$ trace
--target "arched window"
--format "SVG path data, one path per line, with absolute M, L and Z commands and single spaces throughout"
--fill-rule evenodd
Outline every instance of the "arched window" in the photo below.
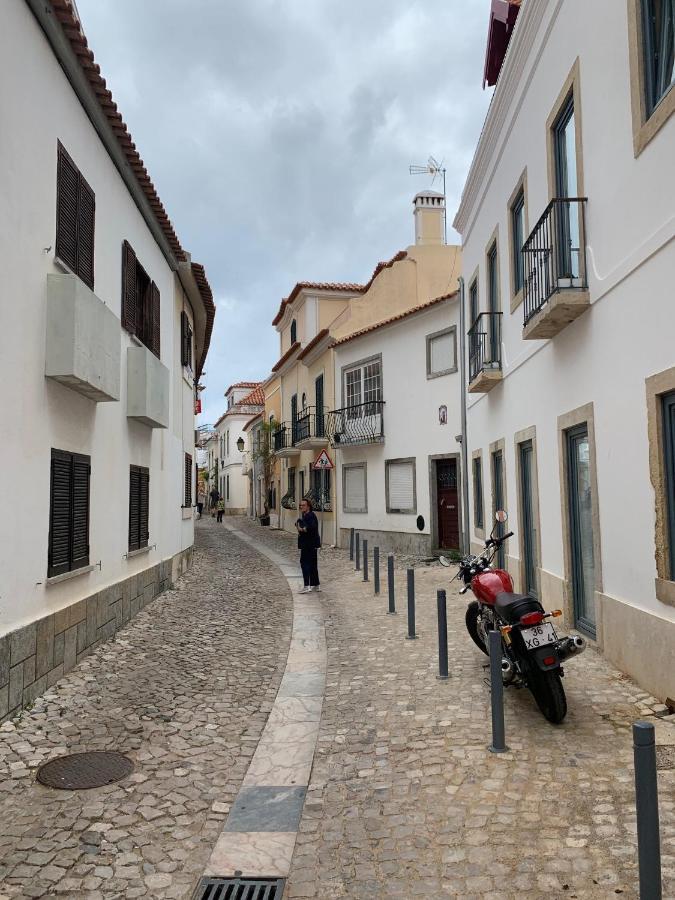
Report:
M 291 345 L 297 341 L 297 324 L 295 318 L 291 323 L 290 331 L 290 335 Z

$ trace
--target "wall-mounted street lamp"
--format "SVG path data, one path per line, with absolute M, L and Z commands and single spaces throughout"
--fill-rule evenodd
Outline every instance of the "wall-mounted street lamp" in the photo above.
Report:
M 240 436 L 236 443 L 237 448 L 239 452 L 243 452 L 245 444 L 243 437 Z

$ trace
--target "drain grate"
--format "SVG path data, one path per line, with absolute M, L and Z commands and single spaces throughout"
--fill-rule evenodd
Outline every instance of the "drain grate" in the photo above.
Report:
M 125 756 L 118 752 L 102 751 L 93 751 L 62 756 L 49 761 L 40 767 L 37 772 L 37 780 L 45 786 L 65 790 L 80 790 L 102 787 L 121 780 L 131 774 L 134 768 L 133 763 Z
M 202 878 L 193 896 L 193 900 L 281 900 L 283 894 L 285 879 L 267 878 L 247 878 L 236 877 L 232 878 Z

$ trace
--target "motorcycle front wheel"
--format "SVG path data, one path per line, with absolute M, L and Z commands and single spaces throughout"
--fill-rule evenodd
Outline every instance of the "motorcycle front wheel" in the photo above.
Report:
M 480 612 L 480 604 L 474 600 L 467 608 L 465 618 L 465 623 L 470 636 L 476 645 L 484 654 L 489 655 L 489 652 L 484 643 L 478 629 L 478 620 Z
M 555 670 L 543 671 L 537 669 L 531 671 L 528 678 L 528 685 L 540 710 L 546 719 L 553 724 L 561 724 L 565 717 L 567 712 L 567 702 L 559 671 Z

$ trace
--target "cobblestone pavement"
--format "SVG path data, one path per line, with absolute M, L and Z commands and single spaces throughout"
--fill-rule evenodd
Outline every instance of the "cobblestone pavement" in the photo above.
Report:
M 418 641 L 406 641 L 405 572 L 396 570 L 398 616 L 386 616 L 386 580 L 380 598 L 353 571 L 345 553 L 329 549 L 321 552 L 320 565 L 327 616 L 328 671 L 319 742 L 286 894 L 290 898 L 330 898 L 459 897 L 469 900 L 511 900 L 517 898 L 637 898 L 636 844 L 630 724 L 638 718 L 653 717 L 658 704 L 592 650 L 567 665 L 565 683 L 570 711 L 564 726 L 552 727 L 540 716 L 528 692 L 508 689 L 505 696 L 507 739 L 511 752 L 499 757 L 486 752 L 490 731 L 486 660 L 472 644 L 463 625 L 465 598 L 448 591 L 450 681 L 437 681 L 435 592 L 454 572 L 435 565 L 416 569 Z M 675 770 L 659 771 L 664 898 L 675 899 Z M 296 553 L 293 537 L 239 519 L 238 526 L 290 556 Z M 657 720 L 657 742 L 675 744 L 675 726 L 671 720 Z
M 157 598 L 109 643 L 104 644 L 39 699 L 17 722 L 0 725 L 0 897 L 65 897 L 71 900 L 150 897 L 189 898 L 220 833 L 230 805 L 241 784 L 272 705 L 286 663 L 292 616 L 290 591 L 278 568 L 206 518 L 197 528 L 197 546 L 192 569 L 170 591 Z M 35 783 L 35 768 L 44 761 L 67 752 L 105 749 L 125 751 L 135 763 L 135 773 L 125 781 L 98 790 L 73 792 L 51 790 Z

